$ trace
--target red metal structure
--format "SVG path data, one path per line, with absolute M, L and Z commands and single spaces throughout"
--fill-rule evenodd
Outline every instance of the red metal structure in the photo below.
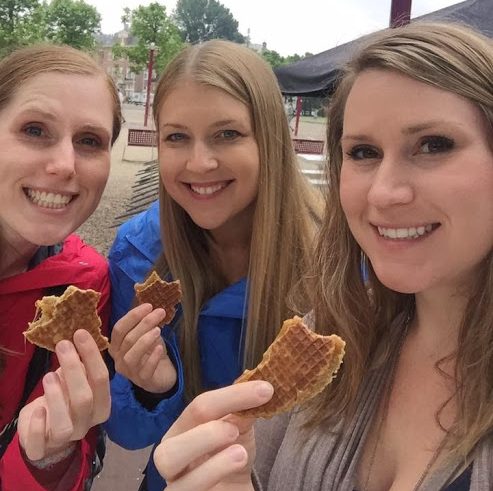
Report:
M 150 96 L 152 81 L 154 58 L 155 47 L 154 43 L 151 43 L 149 51 L 148 73 L 147 82 L 147 87 L 145 107 L 144 122 L 144 127 L 147 126 L 149 110 L 150 102 Z
M 389 27 L 398 27 L 410 23 L 411 13 L 411 8 L 412 0 L 392 0 Z

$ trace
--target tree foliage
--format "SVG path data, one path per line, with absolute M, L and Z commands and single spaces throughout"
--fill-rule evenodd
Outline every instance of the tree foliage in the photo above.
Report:
M 160 72 L 177 52 L 182 48 L 183 44 L 179 31 L 166 12 L 166 7 L 156 2 L 146 6 L 140 6 L 133 10 L 125 9 L 121 20 L 130 24 L 130 31 L 137 43 L 132 46 L 114 46 L 113 51 L 114 57 L 122 57 L 127 56 L 130 62 L 132 71 L 136 73 L 144 69 L 147 65 L 149 57 L 149 52 L 152 42 L 156 48 L 156 71 Z
M 291 55 L 284 57 L 277 52 L 273 50 L 263 49 L 262 56 L 271 66 L 273 68 L 283 65 L 293 63 L 301 60 L 308 56 L 312 56 L 312 54 L 307 52 L 302 56 L 297 54 Z
M 174 14 L 175 20 L 185 41 L 191 43 L 201 42 L 216 38 L 225 39 L 240 43 L 244 42 L 244 36 L 238 32 L 238 21 L 236 21 L 229 9 L 216 0 L 178 0 Z
M 95 44 L 94 34 L 99 31 L 101 17 L 95 8 L 87 4 L 82 0 L 54 0 L 50 2 L 37 0 L 0 0 L 0 54 L 2 55 L 18 47 L 41 41 L 49 41 L 68 44 L 77 48 L 89 49 L 94 48 Z
M 11 50 L 17 47 L 30 44 L 43 39 L 45 30 L 44 24 L 43 5 L 37 0 L 0 0 L 0 52 L 2 55 Z
M 101 17 L 96 8 L 86 3 L 82 0 L 52 0 L 50 4 L 46 5 L 46 12 L 45 16 L 46 24 L 46 36 L 48 40 L 58 43 L 67 44 L 80 49 L 93 49 L 95 46 L 95 39 L 94 35 L 100 30 Z

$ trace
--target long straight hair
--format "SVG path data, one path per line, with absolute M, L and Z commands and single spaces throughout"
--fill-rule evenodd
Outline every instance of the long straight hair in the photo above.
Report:
M 283 320 L 294 313 L 286 301 L 292 286 L 302 277 L 309 265 L 313 252 L 313 239 L 321 216 L 322 200 L 318 191 L 314 190 L 300 173 L 290 137 L 289 128 L 276 78 L 268 65 L 250 49 L 226 41 L 212 40 L 199 45 L 187 47 L 169 64 L 158 83 L 153 107 L 158 131 L 160 110 L 167 96 L 181 83 L 190 82 L 220 89 L 241 102 L 249 109 L 259 152 L 260 165 L 258 191 L 254 211 L 248 272 L 248 303 L 245 307 L 246 322 L 243 327 L 243 353 L 238 353 L 245 367 L 251 367 L 258 363 L 264 351 L 274 338 Z M 180 342 L 186 381 L 187 396 L 191 398 L 202 391 L 197 330 L 199 312 L 204 303 L 227 285 L 211 257 L 207 232 L 196 225 L 181 207 L 170 197 L 161 182 L 160 187 L 161 226 L 164 253 L 156 266 L 162 275 L 168 272 L 183 283 L 183 317 L 180 324 Z M 309 292 L 301 285 L 301 295 L 307 297 Z

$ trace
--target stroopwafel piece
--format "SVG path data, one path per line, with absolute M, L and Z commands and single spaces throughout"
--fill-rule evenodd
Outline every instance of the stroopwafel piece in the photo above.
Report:
M 82 290 L 70 284 L 61 296 L 46 296 L 35 303 L 37 309 L 35 319 L 29 323 L 28 328 L 23 334 L 27 340 L 34 344 L 55 352 L 55 347 L 58 342 L 65 339 L 72 341 L 75 331 L 82 328 L 88 331 L 95 340 L 100 351 L 109 348 L 108 338 L 102 335 L 100 328 L 102 324 L 97 312 L 97 306 L 101 294 L 91 289 Z
M 296 317 L 286 320 L 276 338 L 264 354 L 262 360 L 257 367 L 252 370 L 246 370 L 234 383 L 239 383 L 254 380 L 264 380 L 270 382 L 274 388 L 274 394 L 271 400 L 262 406 L 239 412 L 242 416 L 269 418 L 279 413 L 290 410 L 296 405 L 302 404 L 321 392 L 333 379 L 342 362 L 344 354 L 345 342 L 337 335 L 324 336 L 314 333 L 303 323 L 300 317 Z
M 153 309 L 159 308 L 163 308 L 166 312 L 163 324 L 169 324 L 173 319 L 176 312 L 176 305 L 181 302 L 182 292 L 179 279 L 169 283 L 161 279 L 156 271 L 152 271 L 144 283 L 135 283 L 134 288 L 138 304 L 149 303 L 153 306 Z

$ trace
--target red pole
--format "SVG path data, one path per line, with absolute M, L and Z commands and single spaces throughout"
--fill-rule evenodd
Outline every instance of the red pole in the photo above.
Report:
M 390 17 L 390 21 L 389 25 L 393 28 L 409 24 L 410 20 L 411 8 L 412 0 L 392 0 Z
M 144 122 L 144 127 L 147 126 L 149 110 L 150 102 L 150 94 L 151 90 L 152 78 L 154 59 L 154 49 L 155 51 L 154 43 L 151 43 L 149 54 L 148 70 L 147 85 L 147 89 L 145 109 Z
M 297 99 L 296 107 L 295 124 L 294 136 L 297 136 L 300 117 L 302 109 L 302 98 L 298 96 Z

